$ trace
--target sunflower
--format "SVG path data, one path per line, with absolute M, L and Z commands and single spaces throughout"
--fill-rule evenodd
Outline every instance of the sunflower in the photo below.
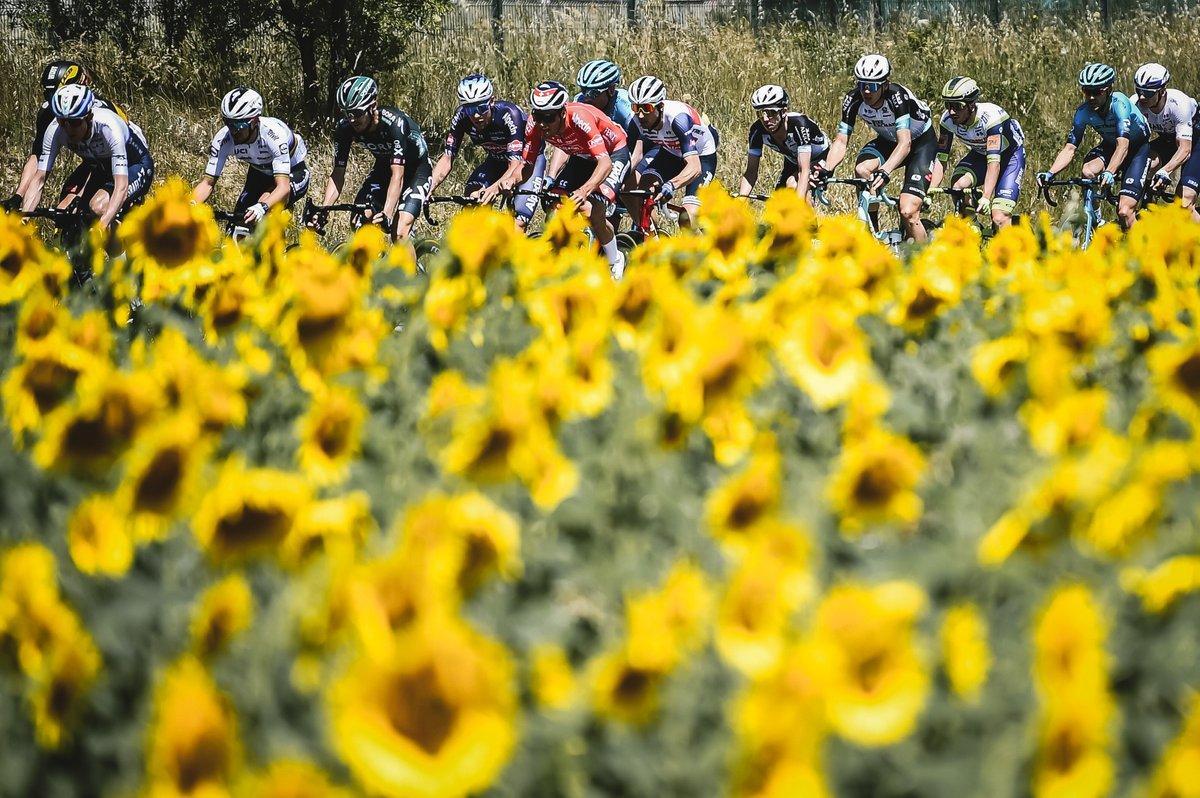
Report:
M 202 427 L 209 432 L 218 432 L 230 426 L 237 427 L 245 423 L 248 406 L 243 391 L 247 380 L 244 370 L 234 365 L 222 367 L 210 362 L 189 343 L 182 332 L 174 328 L 163 329 L 150 348 L 136 346 L 131 351 L 133 362 L 143 367 L 160 387 L 170 409 L 192 409 L 200 416 Z
M 43 265 L 51 261 L 52 257 L 45 249 L 30 228 L 23 224 L 18 215 L 3 213 L 0 217 L 0 306 L 22 299 L 30 288 L 42 279 Z
M 1061 455 L 1067 450 L 1085 447 L 1106 429 L 1104 422 L 1109 402 L 1109 393 L 1099 387 L 1085 390 L 1070 392 L 1047 402 L 1032 400 L 1022 406 L 1020 416 L 1029 431 L 1030 440 L 1036 450 L 1047 455 Z
M 826 410 L 846 402 L 871 372 L 871 362 L 865 337 L 851 311 L 836 305 L 822 306 L 814 303 L 801 310 L 780 335 L 774 350 L 776 358 L 785 372 L 808 396 L 818 410 Z
M 259 468 L 248 469 L 241 460 L 234 458 L 225 464 L 215 484 L 201 501 L 192 524 L 197 542 L 213 561 L 224 563 L 235 562 L 275 552 L 291 533 L 297 520 L 310 500 L 310 488 L 300 475 L 271 469 Z
M 704 239 L 711 252 L 707 265 L 718 279 L 727 279 L 745 267 L 746 261 L 752 256 L 757 237 L 757 226 L 748 204 L 733 197 L 718 183 L 711 183 L 697 192 L 701 203 L 700 226 L 704 233 Z
M 44 339 L 56 331 L 62 332 L 66 330 L 71 320 L 70 315 L 57 299 L 38 287 L 30 292 L 22 302 L 17 324 L 15 351 L 22 354 L 31 346 Z
M 235 573 L 208 588 L 200 598 L 193 611 L 190 626 L 190 634 L 193 650 L 200 659 L 207 660 L 222 652 L 234 638 L 249 627 L 253 620 L 254 602 L 249 586 L 241 574 Z
M 530 668 L 533 694 L 539 706 L 546 709 L 559 710 L 568 707 L 574 699 L 577 689 L 576 678 L 566 653 L 561 647 L 551 644 L 542 644 L 534 647 L 530 654 Z
M 1200 699 L 1194 696 L 1188 702 L 1189 706 L 1178 735 L 1167 747 L 1155 771 L 1147 793 L 1150 798 L 1194 798 L 1199 792 L 1195 777 L 1200 761 Z
M 72 319 L 65 332 L 71 343 L 90 353 L 100 360 L 109 359 L 113 344 L 113 332 L 106 314 L 100 310 L 93 310 Z
M 236 783 L 233 792 L 234 798 L 350 798 L 351 794 L 348 790 L 335 786 L 326 773 L 312 763 L 296 759 L 283 759 L 271 763 L 265 770 L 243 778 Z M 380 229 L 375 225 L 364 225 L 362 229 Z
M 229 701 L 218 689 L 202 664 L 193 657 L 185 656 L 172 665 L 161 675 L 155 690 L 153 717 L 148 731 L 146 759 L 149 795 L 156 797 L 193 795 L 225 788 L 238 770 L 241 758 L 236 715 Z
M 915 445 L 906 439 L 877 428 L 859 439 L 846 442 L 837 467 L 828 484 L 827 495 L 832 506 L 840 515 L 842 532 L 856 535 L 866 526 L 879 523 L 913 524 L 919 517 L 924 506 L 914 490 L 925 469 L 925 459 Z
M 716 648 L 723 659 L 739 671 L 751 677 L 761 675 L 776 665 L 785 648 L 785 639 L 791 618 L 797 607 L 792 594 L 784 585 L 789 570 L 781 563 L 768 558 L 747 558 L 731 575 L 717 613 L 716 628 Z
M 1034 665 L 1035 682 L 1047 700 L 1054 700 L 1059 691 L 1067 687 L 1102 694 L 1107 690 L 1108 656 L 1104 648 L 1108 628 L 1104 616 L 1088 588 L 1082 585 L 1069 585 L 1057 589 L 1044 606 L 1038 619 L 1034 635 L 1035 654 Z
M 95 355 L 69 342 L 60 333 L 52 333 L 42 340 L 29 345 L 22 360 L 9 371 L 0 393 L 6 419 L 15 441 L 20 445 L 26 434 L 39 429 L 45 417 L 69 399 L 82 375 L 105 366 Z
M 245 321 L 254 321 L 263 313 L 264 307 L 262 288 L 255 273 L 249 270 L 232 272 L 221 275 L 207 291 L 198 309 L 198 314 L 203 322 L 206 338 L 214 342 L 236 329 Z
M 208 458 L 211 443 L 201 438 L 200 424 L 193 414 L 186 412 L 176 414 L 140 434 L 126 457 L 124 477 L 116 492 L 116 503 L 128 517 L 133 537 L 139 541 L 159 539 L 164 535 L 172 520 L 187 512 L 194 502 L 199 477 Z
M 129 530 L 128 521 L 120 511 L 117 503 L 107 496 L 93 496 L 81 502 L 72 515 L 68 525 L 67 539 L 72 561 L 81 572 L 87 574 L 100 574 L 111 577 L 122 577 L 132 564 L 134 553 L 134 543 Z
M 54 555 L 45 546 L 35 543 L 25 543 L 0 552 L 0 639 L 6 636 L 22 637 L 30 619 L 29 608 L 39 604 L 52 604 L 58 602 L 58 588 Z
M 58 640 L 50 650 L 42 668 L 32 675 L 28 696 L 31 707 L 37 742 L 44 748 L 57 749 L 66 738 L 69 728 L 77 719 L 86 695 L 95 681 L 101 667 L 101 657 L 90 637 L 80 628 L 77 634 Z
M 491 270 L 499 267 L 507 262 L 509 246 L 518 236 L 509 216 L 488 208 L 470 208 L 456 215 L 446 235 L 446 248 L 455 259 L 460 273 L 483 277 Z
M 429 340 L 437 351 L 445 351 L 451 336 L 460 333 L 466 326 L 470 313 L 484 305 L 487 298 L 486 289 L 477 275 L 467 273 L 452 277 L 436 275 L 432 279 L 423 299 L 423 313 L 429 328 Z
M 1200 339 L 1179 343 L 1165 343 L 1155 346 L 1147 355 L 1147 360 L 1159 400 L 1191 425 L 1194 432 L 1200 429 Z
M 98 369 L 90 372 L 78 383 L 76 400 L 55 410 L 46 420 L 43 438 L 34 449 L 34 459 L 41 468 L 96 475 L 104 473 L 126 451 L 140 431 L 146 427 L 162 406 L 163 398 L 153 380 L 143 374 Z
M 388 248 L 387 234 L 377 225 L 364 224 L 358 229 L 347 243 L 341 254 L 342 261 L 356 273 L 366 286 L 370 286 L 373 266 L 385 253 Z
M 627 649 L 621 647 L 602 655 L 589 665 L 589 678 L 592 706 L 600 717 L 634 725 L 643 725 L 651 720 L 658 711 L 661 687 L 666 675 L 661 670 L 636 667 L 629 661 Z
M 987 284 L 994 286 L 1015 274 L 1031 272 L 1036 263 L 1040 250 L 1036 235 L 1029 225 L 1011 225 L 1000 230 L 987 244 L 984 252 L 989 268 L 986 273 Z
M 387 660 L 358 659 L 330 688 L 327 697 L 331 720 L 331 744 L 358 781 L 370 792 L 390 795 L 423 796 L 461 795 L 484 790 L 494 781 L 509 758 L 516 743 L 515 717 L 516 705 L 511 661 L 506 648 L 467 629 L 462 623 L 420 623 L 408 631 Z
M 340 562 L 350 562 L 374 528 L 374 521 L 371 515 L 369 497 L 365 491 L 356 491 L 344 496 L 314 501 L 307 505 L 298 518 L 291 534 L 285 539 L 279 554 L 281 562 L 287 567 L 295 568 L 304 565 L 319 553 L 324 553 Z
M 941 647 L 944 670 L 952 690 L 958 697 L 975 702 L 986 681 L 992 662 L 991 654 L 988 643 L 986 622 L 974 604 L 961 604 L 950 609 L 944 617 L 941 629 Z
M 360 307 L 362 298 L 362 285 L 352 269 L 340 263 L 322 249 L 301 247 L 288 253 L 287 265 L 289 276 L 286 294 L 286 308 L 276 330 L 280 345 L 295 357 L 302 355 L 304 364 L 324 374 L 333 370 L 322 367 L 326 360 L 337 359 L 337 350 L 349 328 L 351 319 Z
M 1115 766 L 1108 751 L 1113 741 L 1112 725 L 1115 718 L 1115 707 L 1107 696 L 1066 684 L 1061 686 L 1052 701 L 1043 710 L 1038 732 L 1038 752 L 1034 767 L 1032 791 L 1035 798 L 1049 798 L 1067 795 L 1088 798 L 1109 795 L 1115 779 Z
M 924 593 L 912 583 L 892 582 L 870 587 L 848 584 L 831 589 L 817 609 L 812 635 L 826 700 L 827 718 L 832 728 L 849 741 L 865 746 L 886 746 L 902 740 L 912 732 L 929 694 L 929 678 L 911 628 L 927 602 Z
M 297 435 L 301 442 L 296 456 L 301 469 L 315 485 L 333 485 L 345 480 L 351 463 L 356 459 L 360 448 L 362 429 L 366 411 L 355 392 L 342 386 L 327 386 L 317 391 L 307 413 L 297 421 Z
M 131 211 L 118 230 L 118 235 L 133 264 L 142 270 L 146 284 L 152 294 L 159 292 L 154 283 L 163 283 L 163 293 L 172 293 L 182 287 L 191 276 L 191 270 L 209 262 L 220 237 L 210 205 L 191 202 L 191 189 L 181 179 L 172 178 L 155 190 L 148 200 Z
M 1019 336 L 1008 336 L 982 343 L 973 350 L 971 361 L 971 370 L 974 377 L 989 398 L 997 398 L 1010 388 L 1018 371 L 1018 366 L 1029 356 L 1029 344 L 1026 338 Z
M 454 584 L 464 595 L 471 596 L 490 576 L 497 575 L 510 579 L 521 572 L 519 527 L 515 518 L 480 493 L 471 492 L 449 497 L 433 496 L 408 509 L 403 520 L 401 555 L 420 562 L 436 548 L 450 547 L 459 562 Z
M 782 461 L 773 437 L 764 434 L 758 441 L 746 466 L 739 472 L 727 478 L 710 493 L 705 502 L 705 517 L 709 531 L 729 552 L 736 553 L 744 549 L 747 538 L 760 523 L 769 518 L 779 507 L 781 491 Z
M 1164 561 L 1149 571 L 1138 568 L 1129 568 L 1121 572 L 1121 584 L 1128 591 L 1139 597 L 1144 611 L 1154 613 L 1166 612 L 1179 598 L 1189 593 L 1200 591 L 1200 555 L 1180 555 Z

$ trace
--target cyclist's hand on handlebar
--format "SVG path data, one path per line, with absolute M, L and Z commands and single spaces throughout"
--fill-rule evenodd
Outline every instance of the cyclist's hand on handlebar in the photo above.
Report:
M 1163 191 L 1169 188 L 1173 181 L 1170 173 L 1160 168 L 1154 175 L 1152 183 L 1152 187 L 1156 190 Z
M 482 188 L 468 195 L 481 204 L 486 205 L 491 205 L 500 193 L 501 188 L 498 184 L 494 184 Z
M 1039 187 L 1043 187 L 1055 178 L 1055 173 L 1051 171 L 1041 171 L 1036 176 L 1036 180 Z
M 23 197 L 15 193 L 3 201 L 0 205 L 4 210 L 10 212 L 19 210 L 23 203 Z
M 582 208 L 585 203 L 589 201 L 590 192 L 585 191 L 583 187 L 571 192 L 570 196 L 577 208 Z
M 881 168 L 872 173 L 869 184 L 869 188 L 872 192 L 876 192 L 883 188 L 890 181 L 890 173 Z
M 1112 171 L 1105 170 L 1100 173 L 1097 178 L 1099 186 L 1103 188 L 1113 185 L 1115 181 L 1115 175 Z
M 260 202 L 249 207 L 245 213 L 244 220 L 247 223 L 256 223 L 260 221 L 264 218 L 269 210 L 269 206 L 266 203 Z
M 977 201 L 975 209 L 976 213 L 982 216 L 989 216 L 991 212 L 991 198 L 981 194 Z
M 814 164 L 811 169 L 811 181 L 813 188 L 821 188 L 825 186 L 827 182 L 832 176 L 833 172 L 820 164 Z

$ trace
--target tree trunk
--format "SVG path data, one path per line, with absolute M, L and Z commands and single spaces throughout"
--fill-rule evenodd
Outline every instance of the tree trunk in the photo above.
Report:
M 317 48 L 318 42 L 309 23 L 302 17 L 312 9 L 298 9 L 292 0 L 281 0 L 279 7 L 280 15 L 283 25 L 296 45 L 301 67 L 302 81 L 302 93 L 301 98 L 304 120 L 310 125 L 315 125 L 321 116 L 321 84 Z
M 72 37 L 72 16 L 68 9 L 64 9 L 62 0 L 49 0 L 47 7 L 48 18 L 50 31 L 55 41 L 60 43 Z

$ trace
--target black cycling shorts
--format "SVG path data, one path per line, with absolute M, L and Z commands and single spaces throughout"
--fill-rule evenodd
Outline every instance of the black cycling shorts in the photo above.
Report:
M 931 168 L 937 154 L 937 140 L 931 127 L 913 140 L 910 153 L 904 164 L 904 183 L 900 193 L 925 198 L 931 180 Z M 877 138 L 862 148 L 855 163 L 877 158 L 881 164 L 892 154 L 896 146 L 896 141 L 881 138 Z
M 402 194 L 396 212 L 406 212 L 416 218 L 420 215 L 425 202 L 431 193 L 432 185 L 432 163 L 426 158 L 418 162 L 415 167 L 411 164 L 405 165 L 405 170 Z M 355 204 L 369 205 L 376 214 L 383 210 L 391 177 L 391 161 L 387 161 L 377 161 L 360 188 L 355 199 Z M 356 227 L 362 220 L 355 220 Z
M 275 176 L 250 167 L 247 171 L 245 184 L 234 208 L 234 216 L 238 219 L 243 218 L 248 208 L 260 201 L 260 197 L 273 191 L 275 187 Z M 290 192 L 284 206 L 290 208 L 307 194 L 311 176 L 307 168 L 306 163 L 302 161 L 292 167 L 290 179 Z

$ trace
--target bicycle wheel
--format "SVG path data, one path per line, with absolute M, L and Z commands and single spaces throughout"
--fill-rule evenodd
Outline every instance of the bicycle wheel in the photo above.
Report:
M 415 239 L 413 244 L 416 255 L 418 270 L 427 273 L 434 257 L 440 252 L 440 245 L 438 239 L 428 238 Z

